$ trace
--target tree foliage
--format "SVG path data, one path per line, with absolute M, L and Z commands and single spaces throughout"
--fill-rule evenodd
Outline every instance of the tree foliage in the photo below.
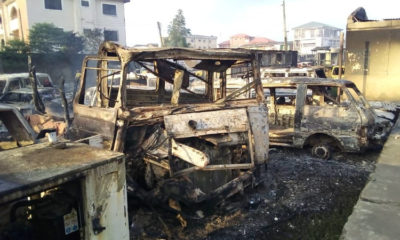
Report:
M 25 41 L 19 40 L 11 40 L 7 42 L 7 44 L 3 46 L 1 50 L 2 52 L 6 52 L 14 54 L 26 54 L 29 50 L 29 45 L 24 42 Z
M 172 21 L 168 27 L 168 37 L 166 38 L 165 45 L 169 47 L 188 47 L 188 45 L 186 41 L 186 35 L 187 37 L 190 33 L 190 29 L 186 27 L 185 18 L 181 9 L 180 8 Z
M 0 71 L 3 72 L 12 72 L 16 71 L 20 69 L 26 69 L 26 64 L 27 54 L 29 50 L 29 46 L 23 41 L 19 40 L 11 40 L 7 42 L 7 44 L 1 47 L 0 56 Z
M 104 40 L 104 34 L 102 30 L 98 28 L 94 28 L 96 29 L 91 29 L 84 31 L 84 35 L 85 49 L 84 47 L 85 52 L 92 53 L 97 53 L 98 50 L 100 45 Z
M 78 53 L 83 50 L 84 44 L 84 39 L 72 32 L 66 32 L 62 29 L 57 27 L 53 24 L 47 23 L 37 23 L 31 28 L 29 38 L 31 51 L 37 53 L 43 53 L 47 54 L 49 53 L 60 52 L 70 54 L 74 54 Z

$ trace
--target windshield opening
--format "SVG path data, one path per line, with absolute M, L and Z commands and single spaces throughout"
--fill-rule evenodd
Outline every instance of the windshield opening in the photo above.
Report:
M 348 87 L 347 88 L 348 92 L 352 97 L 354 99 L 358 106 L 363 107 L 369 108 L 370 107 L 369 104 L 365 98 L 362 94 L 357 88 L 354 84 L 350 84 L 346 86 Z

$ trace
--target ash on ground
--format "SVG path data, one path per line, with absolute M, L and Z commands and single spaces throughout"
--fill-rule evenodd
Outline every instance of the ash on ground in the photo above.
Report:
M 179 215 L 164 209 L 151 209 L 135 206 L 131 208 L 131 235 L 133 239 L 295 239 L 339 239 L 343 227 L 372 171 L 379 152 L 368 152 L 361 154 L 336 154 L 332 160 L 322 160 L 311 157 L 308 151 L 296 149 L 278 148 L 271 151 L 266 174 L 263 183 L 255 188 L 248 187 L 242 194 L 238 194 L 216 206 L 211 201 L 205 205 L 190 208 Z

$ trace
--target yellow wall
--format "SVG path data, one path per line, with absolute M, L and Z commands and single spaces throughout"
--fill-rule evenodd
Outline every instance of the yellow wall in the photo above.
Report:
M 398 19 L 391 24 L 384 26 L 378 26 L 374 27 L 374 23 L 382 25 L 382 21 L 378 22 L 371 22 L 359 23 L 362 25 L 357 30 L 357 23 L 353 23 L 347 30 L 346 49 L 347 47 L 346 74 L 346 79 L 350 80 L 356 83 L 357 87 L 362 91 L 368 100 L 393 101 L 400 101 L 400 22 Z M 366 74 L 364 77 L 364 69 L 366 42 L 369 41 L 369 56 L 367 57 L 368 63 Z

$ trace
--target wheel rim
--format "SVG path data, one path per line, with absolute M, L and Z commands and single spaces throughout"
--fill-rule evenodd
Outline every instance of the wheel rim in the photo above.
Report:
M 328 147 L 324 146 L 316 146 L 314 149 L 314 155 L 320 158 L 325 159 L 329 158 L 329 151 Z

